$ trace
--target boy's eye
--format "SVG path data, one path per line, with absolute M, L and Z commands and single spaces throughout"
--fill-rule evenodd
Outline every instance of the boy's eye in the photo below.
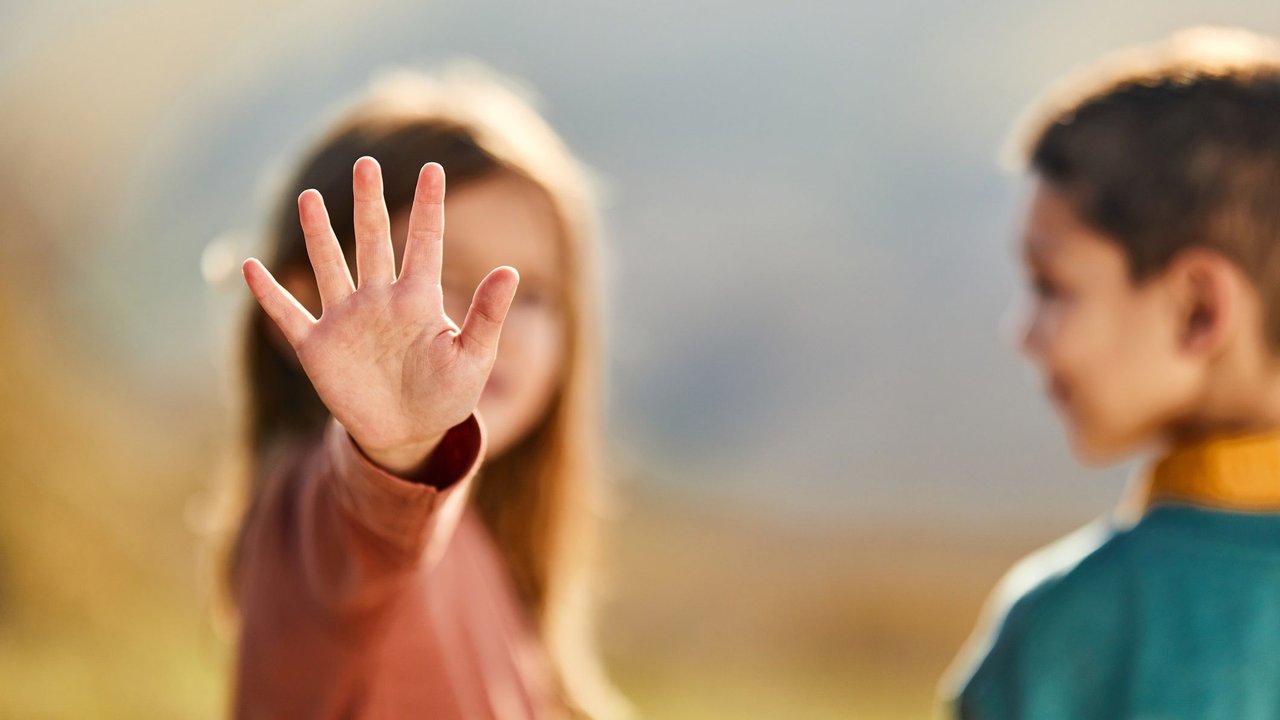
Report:
M 1061 293 L 1060 288 L 1050 280 L 1042 276 L 1036 276 L 1032 278 L 1032 287 L 1035 294 L 1039 298 L 1047 300 L 1057 298 Z

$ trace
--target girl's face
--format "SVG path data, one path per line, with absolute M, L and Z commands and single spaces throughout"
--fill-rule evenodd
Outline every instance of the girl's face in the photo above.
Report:
M 1086 462 L 1103 462 L 1119 459 L 1158 437 L 1164 429 L 1187 413 L 1194 400 L 1198 368 L 1180 348 L 1181 328 L 1179 317 L 1159 277 L 1137 285 L 1130 279 L 1127 258 L 1118 244 L 1081 221 L 1066 197 L 1042 181 L 1037 181 L 1026 215 L 1022 248 L 1032 292 L 1020 337 L 1020 348 L 1041 373 L 1046 391 L 1065 424 L 1075 453 Z
M 503 329 L 496 361 L 477 408 L 488 430 L 488 455 L 495 458 L 513 446 L 538 424 L 547 412 L 560 386 L 565 358 L 566 327 L 563 308 L 562 247 L 559 227 L 546 192 L 528 180 L 508 172 L 499 172 L 447 192 L 446 225 L 442 282 L 445 311 L 460 326 L 470 305 L 474 290 L 492 268 L 508 264 L 520 272 L 520 285 Z M 407 209 L 390 215 L 396 258 L 402 258 L 409 214 Z

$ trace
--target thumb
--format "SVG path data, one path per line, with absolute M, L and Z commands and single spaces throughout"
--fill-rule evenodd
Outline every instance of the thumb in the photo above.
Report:
M 478 356 L 492 356 L 496 351 L 503 323 L 513 300 L 519 281 L 519 274 L 513 267 L 503 266 L 492 270 L 478 286 L 461 329 L 459 340 L 462 351 Z

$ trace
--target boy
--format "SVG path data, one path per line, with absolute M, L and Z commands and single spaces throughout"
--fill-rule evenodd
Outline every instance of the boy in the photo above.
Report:
M 1033 182 L 1022 244 L 1034 296 L 1020 346 L 1040 371 L 1077 456 L 1089 463 L 1111 462 L 1151 447 L 1158 452 L 1135 499 L 1136 517 L 1096 524 L 1027 559 L 1011 572 L 990 602 L 988 632 L 978 631 L 942 686 L 960 718 L 1280 718 L 1280 44 L 1246 32 L 1201 28 L 1115 56 L 1051 95 L 1028 124 L 1025 159 Z

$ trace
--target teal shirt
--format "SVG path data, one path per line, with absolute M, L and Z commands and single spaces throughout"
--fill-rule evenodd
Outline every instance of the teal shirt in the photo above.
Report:
M 1280 513 L 1236 513 L 1179 505 L 1156 505 L 1131 529 L 1094 525 L 1027 559 L 1009 575 L 1002 594 L 1009 597 L 990 643 L 954 701 L 958 718 L 1033 718 L 1041 720 L 1132 718 L 1191 718 L 1245 720 L 1280 718 Z

